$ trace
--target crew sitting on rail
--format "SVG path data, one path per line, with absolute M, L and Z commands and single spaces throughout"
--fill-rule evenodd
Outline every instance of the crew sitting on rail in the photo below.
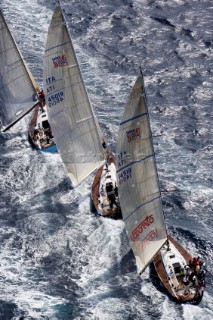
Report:
M 201 285 L 205 285 L 205 274 L 206 272 L 204 266 L 205 268 L 205 264 L 201 261 L 200 262 L 199 257 L 194 257 L 192 262 L 190 259 L 189 264 L 190 265 L 185 266 L 184 278 L 186 278 L 193 284 L 191 285 L 196 287 L 199 283 Z M 183 281 L 184 283 L 184 280 Z

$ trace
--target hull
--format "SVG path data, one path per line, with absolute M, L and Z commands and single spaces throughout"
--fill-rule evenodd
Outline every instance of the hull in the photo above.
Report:
M 34 148 L 40 151 L 53 153 L 57 152 L 57 148 L 53 138 L 50 126 L 48 120 L 46 111 L 46 107 L 44 107 L 38 106 L 34 109 L 32 118 L 29 125 L 29 138 Z
M 155 269 L 159 278 L 170 295 L 177 301 L 182 303 L 184 302 L 188 302 L 196 304 L 200 302 L 202 298 L 205 285 L 205 279 L 200 280 L 198 275 L 190 269 L 190 275 L 187 274 L 187 282 L 186 279 L 186 273 L 184 271 L 189 264 L 192 260 L 192 256 L 176 241 L 170 236 L 168 236 L 169 242 L 169 246 L 170 250 L 167 249 L 167 246 L 164 246 L 155 257 L 153 261 Z M 193 279 L 193 273 L 196 276 Z
M 92 187 L 92 199 L 94 206 L 96 212 L 103 217 L 107 217 L 115 219 L 121 219 L 122 217 L 120 205 L 118 195 L 116 179 L 116 175 L 115 158 L 112 153 L 108 152 L 106 159 L 106 163 L 100 168 L 98 170 L 95 176 Z

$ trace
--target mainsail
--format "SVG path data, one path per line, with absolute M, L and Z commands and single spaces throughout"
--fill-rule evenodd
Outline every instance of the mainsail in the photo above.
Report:
M 6 126 L 18 118 L 25 114 L 28 109 L 32 107 L 35 102 L 37 94 L 36 93 L 39 89 L 22 56 L 10 32 L 1 10 L 0 11 L 0 106 L 0 110 L 1 126 Z
M 65 20 L 60 5 L 55 8 L 48 32 L 44 61 L 44 90 L 46 97 L 48 115 L 56 144 L 74 186 L 86 177 L 103 163 L 104 159 L 102 145 L 103 141 L 99 127 L 90 104 L 73 47 Z
M 142 272 L 167 240 L 167 236 L 164 219 L 161 198 L 157 173 L 155 162 L 153 145 L 151 132 L 142 76 L 139 76 L 134 85 L 124 112 L 123 118 L 120 124 L 116 153 L 118 158 L 117 163 L 117 172 L 119 187 L 119 196 L 123 218 L 128 236 L 135 256 L 139 272 Z

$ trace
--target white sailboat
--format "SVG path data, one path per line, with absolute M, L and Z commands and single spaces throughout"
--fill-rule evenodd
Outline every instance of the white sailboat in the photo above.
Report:
M 95 170 L 99 168 L 102 174 L 104 171 L 107 162 L 109 172 L 112 166 L 107 152 L 104 151 L 105 144 L 96 118 L 89 100 L 76 56 L 66 23 L 60 4 L 55 8 L 48 31 L 44 60 L 44 90 L 46 98 L 48 115 L 58 150 L 74 187 L 78 184 Z M 105 188 L 107 183 L 100 184 L 100 180 L 98 186 Z
M 49 139 L 49 143 L 43 143 L 42 147 L 40 146 L 39 139 L 35 136 L 40 133 L 44 128 L 42 125 L 45 119 L 40 120 L 38 116 L 45 114 L 45 107 L 42 107 L 41 102 L 39 99 L 39 88 L 20 52 L 4 18 L 2 11 L 0 9 L 0 99 L 1 109 L 0 107 L 1 130 L 4 132 L 8 130 L 33 109 L 35 109 L 33 118 L 31 122 L 29 133 L 36 147 L 46 149 L 54 144 L 52 138 Z M 47 127 L 48 120 L 46 117 L 46 126 Z M 37 129 L 35 127 L 37 122 Z
M 135 256 L 139 273 L 142 273 L 149 264 L 153 262 L 158 275 L 161 281 L 170 294 L 178 301 L 197 301 L 201 299 L 206 280 L 202 278 L 203 274 L 194 272 L 192 265 L 188 271 L 188 266 L 189 262 L 192 258 L 178 243 L 167 234 L 163 212 L 161 197 L 154 153 L 149 117 L 144 88 L 143 77 L 139 76 L 134 85 L 124 112 L 123 118 L 120 124 L 117 146 L 117 172 L 119 196 L 123 218 L 131 246 Z

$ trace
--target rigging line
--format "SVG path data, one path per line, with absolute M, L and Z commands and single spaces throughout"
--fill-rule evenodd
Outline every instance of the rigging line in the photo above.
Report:
M 26 111 L 22 114 L 16 119 L 11 123 L 2 129 L 2 132 L 6 132 L 8 130 L 13 126 L 19 121 L 32 110 L 36 107 L 40 105 L 40 101 L 37 102 Z
M 175 191 L 179 192 L 182 190 L 172 189 L 170 190 L 161 190 L 161 193 L 165 193 L 174 192 Z M 183 192 L 185 191 L 184 189 Z

